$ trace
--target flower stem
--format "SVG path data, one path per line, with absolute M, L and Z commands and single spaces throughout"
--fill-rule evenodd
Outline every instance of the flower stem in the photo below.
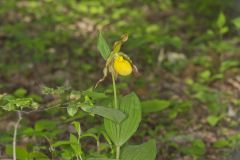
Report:
M 116 86 L 114 74 L 112 74 L 113 89 L 114 91 L 114 108 L 118 109 L 117 94 Z M 116 160 L 119 160 L 120 158 L 120 146 L 118 145 L 116 145 Z M 117 125 L 117 136 L 120 137 L 120 134 L 119 136 L 120 132 L 120 128 L 119 124 L 115 124 Z
M 22 116 L 21 111 L 17 111 L 18 117 L 18 119 L 16 123 L 14 128 L 13 143 L 13 160 L 16 160 L 17 159 L 16 154 L 16 145 L 17 133 L 18 127 L 20 123 L 21 119 L 22 121 Z
M 118 109 L 117 95 L 116 86 L 115 82 L 115 78 L 113 74 L 112 75 L 113 88 L 114 94 L 114 108 Z

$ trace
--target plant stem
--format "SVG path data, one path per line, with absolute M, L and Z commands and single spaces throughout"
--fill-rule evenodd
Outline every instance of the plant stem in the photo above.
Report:
M 22 116 L 21 111 L 17 111 L 18 119 L 16 123 L 14 128 L 13 143 L 13 160 L 16 160 L 17 156 L 16 158 L 16 143 L 17 133 L 18 127 L 20 123 L 21 119 L 22 121 Z
M 116 160 L 120 160 L 120 146 L 116 146 Z
M 114 74 L 112 74 L 113 90 L 114 90 L 114 106 L 117 110 L 118 106 L 117 99 L 117 94 L 116 87 Z
M 114 74 L 112 74 L 113 87 L 114 93 L 114 108 L 118 109 L 117 94 L 117 92 L 116 87 Z M 116 160 L 119 160 L 120 156 L 120 146 L 118 145 L 116 145 Z M 120 128 L 119 124 L 115 124 L 117 125 L 117 129 L 118 133 L 117 131 L 117 136 L 120 137 L 119 133 L 120 135 Z
M 100 142 L 98 138 L 97 143 L 97 153 L 100 153 Z

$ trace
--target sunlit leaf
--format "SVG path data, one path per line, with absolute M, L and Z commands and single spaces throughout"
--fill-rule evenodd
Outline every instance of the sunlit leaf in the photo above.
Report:
M 139 99 L 135 93 L 132 93 L 124 97 L 120 98 L 119 103 L 119 109 L 124 112 L 127 116 L 128 117 L 119 124 L 116 123 L 107 119 L 104 119 L 104 123 L 105 129 L 108 135 L 115 145 L 119 145 L 120 146 L 122 145 L 134 134 L 138 127 L 141 119 L 141 107 Z

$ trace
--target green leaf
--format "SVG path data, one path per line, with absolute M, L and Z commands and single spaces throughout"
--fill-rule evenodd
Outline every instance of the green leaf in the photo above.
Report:
M 32 98 L 10 98 L 8 99 L 7 97 L 6 101 L 7 99 L 7 103 L 2 107 L 4 110 L 10 111 L 18 109 L 28 108 L 32 108 L 36 109 L 38 106 L 39 105 L 35 102 L 34 102 Z
M 57 141 L 56 143 L 52 144 L 52 147 L 58 147 L 64 145 L 68 145 L 72 142 L 68 141 Z
M 72 134 L 70 134 L 70 140 L 69 138 L 71 148 L 73 149 L 76 154 L 80 156 L 82 153 L 81 147 L 79 142 L 77 138 Z
M 81 135 L 81 127 L 79 122 L 74 121 L 74 122 L 71 123 L 75 126 L 74 127 L 78 134 L 78 137 L 82 136 Z
M 107 59 L 110 55 L 111 52 L 109 47 L 101 32 L 99 34 L 97 45 L 97 47 L 101 54 L 104 59 L 107 60 Z
M 203 71 L 199 73 L 199 77 L 204 80 L 209 80 L 211 75 L 211 72 L 208 70 L 204 70 L 206 71 Z
M 144 101 L 140 104 L 142 104 L 142 109 L 143 113 L 158 112 L 163 110 L 169 107 L 170 106 L 170 102 L 166 100 L 162 100 L 154 99 L 155 100 L 150 100 Z
M 86 160 L 115 160 L 117 159 L 113 159 L 103 158 L 89 158 Z
M 225 24 L 226 22 L 226 18 L 223 12 L 220 12 L 220 13 L 217 20 L 216 24 L 218 28 L 222 28 Z
M 73 116 L 77 113 L 78 109 L 78 105 L 74 103 L 72 104 L 71 104 L 67 107 L 67 111 L 70 116 Z
M 233 19 L 233 21 L 232 21 L 236 28 L 239 29 L 240 29 L 240 17 L 236 17 L 238 18 Z
M 119 109 L 127 115 L 127 118 L 124 120 L 119 124 L 118 124 L 115 122 L 111 121 L 108 119 L 104 119 L 104 124 L 106 132 L 115 145 L 121 146 L 122 145 L 134 134 L 138 127 L 141 120 L 141 107 L 139 99 L 135 93 L 132 93 L 119 99 Z
M 22 98 L 26 96 L 27 92 L 26 89 L 22 88 L 17 89 L 14 93 L 14 97 L 15 96 L 19 98 Z
M 229 28 L 225 26 L 226 27 L 222 27 L 219 32 L 222 34 L 224 34 L 228 32 L 229 30 Z
M 218 116 L 217 116 L 211 115 L 213 116 L 209 116 L 207 119 L 208 123 L 212 126 L 214 126 L 220 121 L 222 117 Z
M 85 91 L 83 91 L 83 95 L 85 95 L 86 97 L 86 95 L 90 97 L 94 100 L 98 100 L 103 99 L 108 97 L 105 93 L 97 92 L 92 90 L 94 89 L 91 88 Z
M 96 114 L 103 117 L 118 123 L 122 122 L 126 117 L 126 115 L 121 111 L 116 109 L 110 108 L 99 106 L 93 106 L 95 107 L 91 107 L 89 111 L 90 113 L 95 114 Z
M 214 142 L 213 146 L 216 148 L 221 148 L 230 147 L 231 145 L 231 143 L 226 139 L 221 139 L 219 140 L 215 142 Z
M 98 136 L 94 135 L 96 134 L 90 133 L 86 133 L 80 136 L 82 137 L 79 138 L 83 139 L 81 138 L 91 137 L 95 139 L 97 142 L 98 140 Z
M 183 146 L 182 150 L 185 154 L 193 156 L 201 156 L 205 153 L 206 149 L 205 151 L 205 145 L 203 141 L 199 139 L 195 140 L 194 140 L 191 145 L 192 146 L 184 147 Z
M 33 152 L 31 153 L 30 154 L 30 159 L 38 159 L 41 160 L 39 159 L 44 160 L 50 160 L 48 156 L 43 153 L 39 152 Z
M 222 72 L 224 72 L 229 69 L 234 67 L 238 67 L 240 64 L 240 62 L 236 60 L 225 60 L 225 61 L 221 63 L 220 70 Z
M 18 160 L 25 160 L 29 158 L 29 154 L 27 150 L 25 148 L 21 147 L 18 147 L 17 145 L 16 150 L 16 156 Z M 7 155 L 12 156 L 13 151 L 13 147 L 9 145 L 7 146 L 6 147 L 6 153 Z
M 153 140 L 151 140 L 145 143 L 140 145 L 136 145 L 126 146 L 123 150 L 121 154 L 121 160 L 154 160 L 156 159 L 157 151 L 156 146 L 156 142 Z
M 47 130 L 47 131 L 50 130 L 54 130 L 56 128 L 57 124 L 57 122 L 52 120 L 40 120 L 36 122 L 34 127 L 36 131 L 40 131 Z

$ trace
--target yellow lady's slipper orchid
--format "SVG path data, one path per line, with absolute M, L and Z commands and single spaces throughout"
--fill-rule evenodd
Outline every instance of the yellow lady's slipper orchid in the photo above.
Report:
M 126 76 L 131 74 L 133 69 L 132 70 L 132 66 L 128 60 L 124 59 L 124 57 L 120 55 L 119 55 L 114 59 L 113 66 L 116 73 L 122 76 Z
M 102 82 L 107 76 L 108 72 L 110 72 L 115 80 L 118 76 L 118 75 L 123 76 L 127 76 L 131 74 L 132 72 L 137 73 L 138 73 L 137 67 L 135 66 L 131 60 L 127 55 L 120 51 L 122 44 L 127 41 L 129 35 L 125 34 L 123 35 L 122 35 L 120 40 L 115 42 L 113 46 L 113 51 L 112 49 L 111 53 L 107 59 L 106 62 L 105 66 L 103 70 L 103 77 L 96 83 L 95 88 L 99 85 L 98 84 Z

